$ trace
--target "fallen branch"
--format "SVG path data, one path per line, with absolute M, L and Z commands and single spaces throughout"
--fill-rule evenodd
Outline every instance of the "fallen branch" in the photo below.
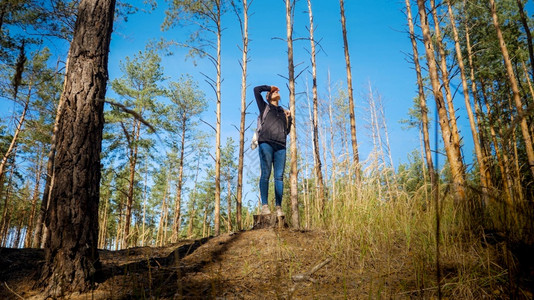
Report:
M 310 276 L 312 275 L 327 264 L 333 259 L 329 257 L 314 267 L 308 272 L 303 274 L 299 274 L 292 276 L 292 280 L 296 282 L 309 281 L 314 282 L 315 284 L 315 280 Z

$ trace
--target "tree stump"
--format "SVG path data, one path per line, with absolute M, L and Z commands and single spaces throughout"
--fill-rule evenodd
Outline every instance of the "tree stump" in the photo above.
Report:
M 276 214 L 262 214 L 258 215 L 253 215 L 254 222 L 253 224 L 253 228 L 251 229 L 273 228 L 287 228 L 289 227 L 285 220 L 285 216 L 283 216 L 277 217 Z

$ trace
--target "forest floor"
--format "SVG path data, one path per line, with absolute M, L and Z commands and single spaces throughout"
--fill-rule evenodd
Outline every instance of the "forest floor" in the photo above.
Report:
M 396 249 L 389 249 L 386 255 L 378 255 L 352 267 L 337 254 L 331 253 L 329 235 L 320 231 L 302 231 L 269 228 L 224 234 L 219 236 L 197 240 L 187 240 L 163 247 L 140 247 L 117 251 L 101 250 L 100 255 L 103 266 L 103 277 L 92 292 L 84 294 L 66 295 L 65 299 L 262 299 L 320 299 L 435 298 L 436 287 L 422 288 L 414 274 L 419 272 L 409 261 L 410 252 L 400 246 Z M 44 259 L 44 251 L 37 249 L 14 249 L 0 248 L 0 299 L 39 299 L 39 290 L 34 289 L 39 268 Z M 485 298 L 508 298 L 501 288 L 493 286 Z M 433 266 L 423 267 L 431 279 Z M 525 297 L 532 297 L 531 291 L 521 291 Z

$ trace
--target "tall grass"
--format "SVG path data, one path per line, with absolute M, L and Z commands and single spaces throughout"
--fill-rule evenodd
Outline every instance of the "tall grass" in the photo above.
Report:
M 340 180 L 336 194 L 336 203 L 329 201 L 323 212 L 314 209 L 311 218 L 312 227 L 327 231 L 331 243 L 329 251 L 345 268 L 342 272 L 348 281 L 362 274 L 368 276 L 368 281 L 363 287 L 370 296 L 405 297 L 421 296 L 425 297 L 436 297 L 438 289 L 436 262 L 437 258 L 436 215 L 435 204 L 430 201 L 429 183 L 423 183 L 417 190 L 408 192 L 404 186 L 392 180 L 386 185 L 383 180 L 384 176 L 390 176 L 391 172 L 383 171 L 364 178 L 360 187 L 351 184 L 351 175 Z M 477 298 L 481 297 L 500 298 L 510 294 L 509 271 L 501 262 L 503 251 L 501 246 L 484 240 L 483 230 L 486 225 L 469 219 L 473 216 L 464 209 L 465 205 L 455 203 L 445 184 L 440 191 L 440 225 L 439 239 L 441 251 L 439 256 L 442 272 L 440 286 L 445 297 L 464 298 Z M 490 216 L 502 218 L 502 212 L 496 207 L 484 207 L 488 212 L 484 220 L 492 223 Z M 478 199 L 478 195 L 472 194 L 472 199 Z

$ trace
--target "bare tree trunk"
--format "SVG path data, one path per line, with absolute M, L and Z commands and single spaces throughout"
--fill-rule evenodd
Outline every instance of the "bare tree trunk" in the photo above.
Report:
M 65 100 L 58 125 L 57 148 L 55 170 L 57 181 L 51 191 L 51 200 L 45 221 L 50 230 L 50 235 L 45 244 L 45 264 L 43 265 L 40 283 L 45 286 L 45 296 L 58 297 L 70 292 L 87 290 L 91 287 L 96 272 L 101 268 L 97 249 L 98 235 L 98 218 L 100 171 L 100 158 L 103 123 L 103 109 L 108 75 L 107 70 L 108 55 L 115 8 L 115 0 L 80 0 L 77 19 L 70 49 L 65 87 L 62 96 Z
M 344 0 L 340 0 L 340 8 L 342 29 L 344 45 L 344 49 L 346 65 L 347 79 L 347 86 L 349 98 L 349 111 L 350 121 L 351 137 L 353 153 L 353 159 L 355 174 L 356 186 L 359 187 L 361 180 L 360 175 L 359 156 L 356 131 L 355 110 L 353 93 L 351 69 L 350 58 L 347 36 L 345 15 L 344 8 Z
M 243 9 L 243 20 L 239 15 L 236 8 L 236 14 L 237 14 L 241 25 L 242 41 L 242 58 L 240 62 L 242 71 L 241 84 L 241 112 L 239 150 L 237 193 L 236 217 L 237 229 L 238 231 L 242 230 L 242 195 L 243 183 L 244 151 L 245 129 L 246 110 L 247 108 L 246 98 L 247 78 L 248 50 L 248 10 L 249 8 L 247 0 L 242 0 Z
M 36 166 L 36 172 L 35 176 L 36 180 L 32 198 L 32 206 L 29 218 L 27 230 L 24 245 L 25 249 L 31 247 L 31 243 L 33 235 L 34 220 L 37 207 L 38 198 L 39 198 L 41 178 L 42 172 L 43 156 L 43 152 L 44 151 L 40 150 L 38 160 Z
M 228 191 L 227 200 L 227 208 L 228 212 L 227 219 L 227 232 L 231 232 L 232 230 L 232 220 L 231 216 L 232 210 L 232 199 L 231 194 L 232 196 L 231 189 L 231 181 L 229 176 L 228 175 L 227 187 Z
M 15 168 L 13 166 L 10 170 L 10 174 L 8 179 L 7 188 L 5 192 L 4 204 L 3 206 L 4 210 L 2 216 L 2 220 L 0 223 L 0 238 L 1 242 L 0 245 L 5 246 L 7 242 L 9 225 L 11 221 L 11 216 L 9 208 L 10 204 L 11 194 L 12 185 Z M 15 147 L 14 157 L 16 157 L 16 149 Z M 0 196 L 1 198 L 1 193 Z
M 529 20 L 525 13 L 522 2 L 521 0 L 516 0 L 520 17 L 521 22 L 525 31 L 529 55 L 533 79 L 534 77 L 534 48 L 532 40 L 532 36 L 528 23 Z M 526 76 L 528 77 L 528 73 Z
M 18 137 L 21 132 L 29 106 L 30 96 L 28 96 L 24 104 L 24 107 L 16 127 L 13 137 L 9 146 L 2 158 L 0 165 L 0 178 L 4 177 L 3 176 L 5 167 L 7 163 L 8 159 L 12 152 L 17 142 Z M 24 70 L 24 65 L 26 61 L 24 42 L 23 42 L 19 49 L 20 51 L 17 61 L 15 69 L 15 74 L 13 80 L 13 86 L 14 90 L 13 95 L 13 100 L 16 101 L 18 96 L 18 90 L 21 83 L 22 78 L 22 74 Z M 31 90 L 31 84 L 30 86 L 30 92 Z
M 481 120 L 483 113 L 479 105 L 477 105 L 478 101 L 477 100 L 478 94 L 475 75 L 475 66 L 473 62 L 473 56 L 471 44 L 470 39 L 469 28 L 467 22 L 465 24 L 466 48 L 467 48 L 468 60 L 470 71 L 471 89 L 474 101 L 475 109 L 475 113 L 474 117 L 478 126 L 478 135 L 480 148 L 482 157 L 482 161 L 485 166 L 484 168 L 480 167 L 481 177 L 485 177 L 486 189 L 487 193 L 493 185 L 492 182 L 490 170 L 486 163 L 488 160 L 488 156 L 489 150 L 485 149 L 485 142 L 484 132 L 482 129 Z M 465 0 L 464 1 L 464 7 L 465 5 Z M 484 174 L 482 173 L 484 170 Z
M 288 56 L 288 68 L 289 90 L 289 102 L 291 114 L 293 119 L 290 136 L 291 143 L 290 150 L 291 157 L 290 162 L 290 188 L 291 210 L 291 222 L 293 228 L 299 228 L 300 224 L 299 223 L 298 186 L 297 150 L 296 114 L 295 99 L 295 80 L 293 54 L 293 17 L 294 7 L 291 0 L 285 0 L 286 10 L 286 25 Z
M 437 105 L 438 115 L 446 152 L 451 169 L 452 177 L 455 193 L 455 197 L 460 203 L 464 203 L 466 199 L 465 192 L 465 179 L 464 168 L 461 155 L 459 148 L 459 144 L 455 143 L 453 139 L 444 99 L 440 91 L 440 83 L 434 53 L 434 46 L 432 43 L 432 38 L 430 32 L 424 0 L 417 0 L 426 53 L 428 68 L 434 96 Z
M 124 227 L 124 232 L 122 242 L 122 248 L 127 248 L 130 244 L 129 244 L 131 220 L 133 203 L 135 182 L 135 176 L 137 163 L 138 153 L 138 143 L 140 136 L 140 132 L 141 122 L 135 119 L 133 125 L 133 131 L 131 135 L 132 139 L 133 140 L 129 140 L 130 157 L 129 158 L 129 184 L 127 196 L 126 211 Z
M 513 92 L 513 97 L 519 118 L 521 119 L 520 124 L 527 154 L 529 168 L 534 176 L 534 150 L 533 143 L 526 119 L 523 113 L 523 107 L 517 82 L 509 55 L 506 43 L 503 36 L 499 23 L 494 0 L 489 0 L 494 27 L 495 27 L 501 50 L 506 68 L 508 80 Z
M 501 176 L 503 183 L 506 199 L 507 204 L 512 202 L 512 196 L 510 192 L 511 186 L 513 185 L 510 181 L 506 167 L 505 160 L 501 151 L 501 149 L 497 140 L 497 135 L 495 131 L 494 127 L 498 126 L 492 116 L 493 116 L 491 109 L 486 92 L 486 89 L 483 82 L 481 82 L 482 86 L 482 94 L 483 98 L 486 108 L 486 112 L 488 116 L 489 122 L 490 132 L 496 155 L 499 168 L 501 172 Z
M 217 116 L 216 127 L 216 148 L 215 171 L 215 205 L 214 218 L 215 234 L 217 237 L 220 233 L 220 210 L 221 188 L 220 178 L 221 174 L 220 170 L 221 166 L 221 102 L 221 80 L 222 82 L 221 73 L 221 39 L 222 35 L 221 18 L 221 0 L 216 0 L 215 4 L 217 7 L 216 15 L 217 19 L 216 23 L 217 29 L 217 59 L 216 66 L 217 72 L 216 87 L 217 107 L 216 118 Z
M 434 0 L 430 0 L 430 10 L 433 16 L 435 32 L 434 31 L 435 42 L 437 46 L 439 55 L 440 66 L 439 68 L 442 79 L 442 85 L 445 92 L 446 106 L 448 113 L 453 143 L 460 145 L 460 139 L 456 120 L 457 120 L 453 101 L 453 97 L 450 86 L 450 82 L 448 69 L 447 64 L 447 56 L 441 35 L 439 20 L 437 12 L 437 8 Z
M 207 222 L 208 214 L 208 203 L 206 202 L 204 210 L 203 221 L 203 225 L 202 236 L 203 238 L 207 236 L 209 230 L 208 230 L 207 226 L 208 226 Z
M 322 172 L 322 167 L 319 148 L 318 115 L 318 96 L 317 92 L 316 57 L 316 53 L 314 35 L 314 27 L 311 0 L 307 0 L 310 26 L 309 31 L 310 36 L 311 52 L 312 73 L 313 87 L 312 85 L 313 99 L 313 116 L 312 120 L 313 124 L 313 135 L 314 155 L 315 159 L 314 161 L 315 165 L 314 169 L 318 188 L 316 197 L 320 203 L 321 211 L 325 210 L 324 209 L 325 201 L 324 186 L 324 182 Z
M 328 72 L 328 112 L 330 127 L 330 154 L 332 163 L 331 178 L 330 177 L 331 184 L 331 188 L 332 206 L 335 213 L 337 202 L 336 180 L 337 164 L 337 160 L 335 152 L 334 125 L 333 108 L 333 104 L 331 87 L 330 72 Z
M 456 27 L 456 23 L 450 0 L 447 0 L 448 11 L 454 39 L 456 54 L 462 82 L 463 93 L 470 126 L 477 160 L 480 170 L 480 182 L 482 193 L 482 198 L 485 204 L 488 204 L 488 197 L 487 192 L 488 186 L 488 181 L 486 176 L 487 170 L 479 139 L 478 132 L 474 115 L 470 100 L 468 84 L 465 69 L 463 56 L 460 45 L 458 32 Z
M 185 144 L 186 124 L 182 124 L 181 147 L 180 152 L 178 174 L 178 178 L 177 182 L 175 203 L 174 216 L 174 220 L 173 224 L 174 224 L 171 240 L 174 243 L 179 240 L 179 236 L 181 212 L 181 196 L 182 192 L 183 178 L 184 160 Z
M 420 62 L 419 61 L 419 56 L 415 34 L 414 27 L 413 17 L 412 17 L 410 0 L 405 0 L 407 10 L 407 14 L 410 37 L 412 45 L 413 57 L 417 78 L 418 90 L 418 94 L 421 117 L 424 150 L 426 162 L 431 181 L 432 189 L 437 192 L 437 175 L 434 169 L 430 144 L 429 128 L 428 109 L 424 89 L 424 85 Z
M 106 195 L 104 199 L 105 199 L 104 209 L 100 212 L 101 218 L 100 216 L 99 233 L 99 237 L 98 248 L 103 250 L 106 246 L 107 227 L 108 221 L 108 213 L 109 199 L 109 195 Z

